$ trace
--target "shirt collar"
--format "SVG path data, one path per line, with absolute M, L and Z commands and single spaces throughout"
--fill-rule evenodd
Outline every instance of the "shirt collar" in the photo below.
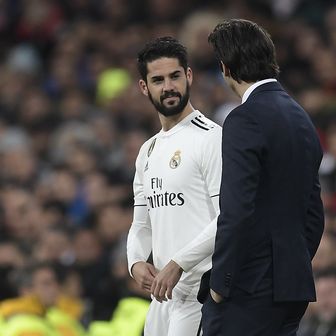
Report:
M 242 97 L 242 103 L 243 103 L 247 100 L 250 95 L 258 86 L 271 82 L 277 82 L 277 80 L 273 78 L 270 78 L 266 79 L 259 81 L 256 82 L 247 89 L 244 93 Z

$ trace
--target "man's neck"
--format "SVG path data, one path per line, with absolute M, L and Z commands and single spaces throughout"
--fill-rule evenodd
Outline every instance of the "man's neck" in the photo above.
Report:
M 234 85 L 234 90 L 238 95 L 241 99 L 242 98 L 247 89 L 255 83 L 251 82 L 253 83 L 242 82 L 244 81 L 240 82 L 242 83 L 234 82 L 233 87 Z
M 191 113 L 195 110 L 194 109 L 190 103 L 188 103 L 185 108 L 181 113 L 171 116 L 167 117 L 159 113 L 159 117 L 162 127 L 163 131 L 168 131 L 178 124 L 178 123 Z

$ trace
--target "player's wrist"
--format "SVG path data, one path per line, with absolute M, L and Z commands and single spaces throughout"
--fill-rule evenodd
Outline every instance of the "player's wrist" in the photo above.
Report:
M 173 268 L 182 274 L 184 272 L 185 272 L 183 268 L 178 262 L 173 259 L 171 259 L 170 263 L 175 267 Z
M 143 261 L 139 260 L 141 261 L 136 261 L 131 265 L 130 270 L 130 274 L 134 279 L 134 272 L 133 274 L 134 268 L 137 264 L 138 267 L 140 264 L 144 264 L 147 262 Z

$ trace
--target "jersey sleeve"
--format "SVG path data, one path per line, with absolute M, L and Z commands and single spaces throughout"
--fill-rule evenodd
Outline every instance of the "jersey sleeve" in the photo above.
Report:
M 213 219 L 198 236 L 173 256 L 172 260 L 174 261 L 186 272 L 190 271 L 195 266 L 213 253 L 217 226 L 217 218 L 219 214 L 219 192 L 222 167 L 221 146 L 222 141 L 221 139 L 222 133 L 220 127 L 216 127 L 211 135 L 202 143 L 200 155 L 199 159 L 200 163 L 200 167 L 211 199 L 214 212 L 215 215 Z
M 212 221 L 199 235 L 183 248 L 176 253 L 173 257 L 172 260 L 176 262 L 185 272 L 188 272 L 194 267 L 207 257 L 213 254 L 214 249 L 215 239 L 217 227 L 217 215 Z
M 144 151 L 142 147 L 136 161 L 136 171 L 133 184 L 134 198 L 134 205 L 133 220 L 127 238 L 127 250 L 128 268 L 132 277 L 131 268 L 136 262 L 143 261 L 147 261 L 152 249 L 152 236 L 151 225 L 148 213 L 146 201 L 143 189 L 143 175 L 145 160 Z
M 221 149 L 222 139 L 222 131 L 221 127 L 217 126 L 212 131 L 205 139 L 202 143 L 200 147 L 201 148 L 200 155 L 200 168 L 206 184 L 208 191 L 210 197 L 217 200 L 213 202 L 216 206 L 216 209 L 219 209 L 219 194 L 221 177 L 222 165 L 222 153 Z

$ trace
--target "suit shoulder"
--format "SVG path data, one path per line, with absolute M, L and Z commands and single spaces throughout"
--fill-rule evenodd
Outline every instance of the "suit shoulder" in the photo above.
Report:
M 230 112 L 225 121 L 223 127 L 223 136 L 231 137 L 234 135 L 241 134 L 245 132 L 250 133 L 249 137 L 253 134 L 259 138 L 261 142 L 265 143 L 264 131 L 263 127 L 262 118 L 258 114 L 259 106 L 254 106 L 252 107 L 244 103 L 236 108 Z M 257 113 L 254 113 L 255 110 Z
M 261 107 L 260 104 L 255 103 L 251 103 L 247 101 L 246 102 L 238 106 L 231 111 L 226 118 L 224 122 L 224 126 L 225 125 L 233 121 L 244 120 L 250 122 L 257 122 L 257 118 L 256 113 L 253 113 L 253 111 L 257 111 L 264 108 Z

